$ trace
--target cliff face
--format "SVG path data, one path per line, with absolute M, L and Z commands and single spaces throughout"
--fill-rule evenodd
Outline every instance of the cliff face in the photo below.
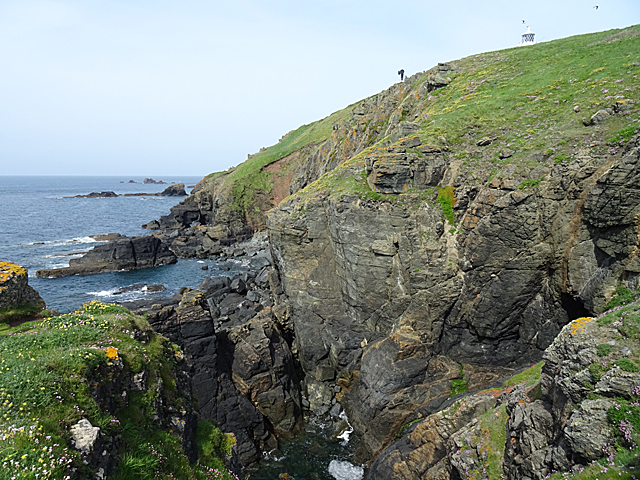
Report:
M 512 368 L 536 361 L 568 320 L 602 311 L 618 283 L 634 288 L 638 285 L 638 239 L 640 139 L 639 135 L 603 147 L 611 133 L 595 117 L 576 136 L 590 138 L 590 144 L 575 140 L 570 153 L 557 154 L 554 147 L 541 152 L 525 144 L 517 163 L 506 163 L 515 152 L 489 136 L 476 139 L 464 133 L 457 139 L 441 139 L 438 146 L 414 123 L 399 121 L 384 142 L 363 151 L 277 207 L 269 214 L 268 225 L 273 252 L 289 303 L 302 365 L 312 375 L 319 368 L 331 367 L 352 388 L 343 401 L 355 427 L 364 433 L 364 445 L 370 456 L 385 446 L 413 410 L 435 408 L 449 393 L 451 382 L 464 376 L 470 388 L 491 382 Z M 397 111 L 410 116 L 415 109 L 409 95 Z M 550 118 L 532 126 L 559 129 L 558 120 Z M 619 100 L 612 99 L 619 114 L 638 112 L 620 107 Z M 570 125 L 576 109 L 567 111 L 566 122 Z M 495 143 L 506 148 L 486 147 Z
M 306 395 L 313 411 L 325 410 L 335 398 L 345 408 L 356 430 L 363 434 L 361 458 L 368 461 L 385 448 L 415 411 L 427 416 L 441 408 L 458 388 L 472 389 L 493 383 L 517 368 L 537 361 L 569 320 L 602 312 L 617 286 L 638 287 L 638 217 L 640 210 L 639 63 L 628 54 L 640 48 L 637 26 L 620 32 L 604 32 L 530 47 L 483 54 L 432 68 L 315 124 L 288 134 L 276 145 L 228 171 L 212 175 L 166 217 L 147 225 L 180 256 L 217 255 L 223 247 L 266 226 L 295 340 L 292 346 L 304 370 Z M 287 190 L 292 195 L 277 204 Z
M 510 379 L 499 389 L 491 389 L 450 402 L 447 407 L 432 415 L 422 416 L 417 412 L 395 441 L 379 455 L 368 472 L 368 479 L 441 479 L 506 478 L 516 480 L 541 480 L 549 478 L 574 478 L 578 480 L 594 478 L 607 472 L 611 478 L 637 474 L 638 402 L 640 379 L 637 354 L 638 336 L 636 332 L 638 304 L 617 308 L 601 318 L 584 317 L 567 324 L 545 352 L 541 363 Z
M 482 366 L 499 375 L 501 367 L 513 367 L 536 361 L 567 321 L 588 312 L 601 311 L 608 296 L 621 280 L 637 285 L 637 237 L 635 218 L 639 213 L 640 137 L 636 137 L 620 157 L 599 159 L 585 156 L 567 166 L 544 167 L 545 178 L 538 189 L 514 190 L 505 187 L 510 178 L 498 179 L 459 200 L 455 214 L 457 228 L 446 231 L 443 211 L 434 201 L 435 192 L 404 195 L 401 201 L 374 201 L 357 195 L 313 197 L 285 203 L 270 215 L 269 222 L 273 252 L 289 302 L 303 367 L 310 372 L 325 364 L 341 372 L 360 371 L 360 378 L 349 398 L 349 411 L 357 425 L 369 434 L 371 450 L 375 453 L 404 421 L 406 414 L 447 393 L 450 380 L 458 377 L 458 363 Z

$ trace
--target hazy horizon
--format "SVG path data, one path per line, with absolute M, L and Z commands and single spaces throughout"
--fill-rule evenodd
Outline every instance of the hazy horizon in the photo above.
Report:
M 0 7 L 0 63 L 0 156 L 3 175 L 119 176 L 150 176 L 202 176 L 237 165 L 259 149 L 276 143 L 284 134 L 385 89 L 399 80 L 397 72 L 402 67 L 408 75 L 429 69 L 437 63 L 516 46 L 529 24 L 540 42 L 640 23 L 640 1 L 611 0 L 598 6 L 584 0 L 524 2 L 460 2 L 430 6 L 414 0 L 400 2 L 323 0 L 308 5 L 288 0 L 264 2 L 241 0 L 231 3 L 188 0 L 181 2 L 143 0 L 132 5 L 124 0 L 83 2 L 79 0 L 5 0 Z

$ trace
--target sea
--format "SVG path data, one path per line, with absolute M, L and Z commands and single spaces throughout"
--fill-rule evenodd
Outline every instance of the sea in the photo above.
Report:
M 157 193 L 165 189 L 167 184 L 143 184 L 144 177 L 116 176 L 0 176 L 0 259 L 14 262 L 28 268 L 29 284 L 39 292 L 49 308 L 65 313 L 74 310 L 86 302 L 98 299 L 106 302 L 143 299 L 155 296 L 170 297 L 184 287 L 196 288 L 207 276 L 235 274 L 234 268 L 228 272 L 219 270 L 217 261 L 180 258 L 177 264 L 160 267 L 53 279 L 36 277 L 36 270 L 68 266 L 70 259 L 78 257 L 95 246 L 106 242 L 97 242 L 91 235 L 118 233 L 129 236 L 150 234 L 141 225 L 169 213 L 171 207 L 177 204 L 182 198 L 149 196 L 104 198 L 64 198 L 93 192 L 112 191 L 118 194 L 131 193 Z M 195 185 L 203 177 L 187 176 L 156 176 L 152 178 L 170 183 L 184 183 L 186 187 Z M 162 284 L 166 291 L 149 293 L 143 285 Z M 120 288 L 135 286 L 130 292 L 115 294 Z M 210 266 L 208 271 L 201 270 L 204 265 Z
M 179 259 L 177 264 L 137 270 L 58 278 L 36 278 L 37 269 L 67 267 L 70 259 L 76 258 L 100 243 L 90 236 L 117 232 L 129 236 L 150 234 L 142 225 L 169 213 L 171 207 L 179 202 L 181 198 L 146 196 L 106 198 L 64 198 L 93 192 L 112 191 L 118 194 L 143 192 L 156 193 L 165 189 L 167 185 L 143 184 L 143 177 L 129 176 L 0 176 L 0 261 L 7 260 L 28 268 L 29 284 L 39 292 L 49 308 L 65 313 L 75 310 L 84 303 L 94 300 L 113 302 L 173 296 L 183 287 L 197 288 L 206 277 L 222 275 L 231 276 L 243 270 L 243 265 L 224 262 L 231 270 L 221 270 L 217 260 Z M 307 422 L 303 432 L 293 438 L 282 440 L 277 451 L 267 453 L 259 467 L 246 473 L 251 480 L 268 480 L 280 478 L 285 473 L 297 480 L 361 480 L 364 470 L 354 463 L 354 440 L 337 439 L 333 421 L 314 418 Z M 156 180 L 193 186 L 203 178 L 191 176 L 151 176 Z M 162 284 L 167 290 L 160 292 L 148 292 L 144 285 Z M 118 294 L 119 290 L 130 286 L 130 291 Z M 201 269 L 207 264 L 208 270 Z

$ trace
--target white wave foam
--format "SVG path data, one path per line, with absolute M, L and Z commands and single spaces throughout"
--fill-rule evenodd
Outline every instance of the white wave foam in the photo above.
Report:
M 113 294 L 115 291 L 116 290 L 108 291 L 104 290 L 106 291 L 94 292 L 88 292 L 85 294 L 93 296 L 104 297 L 113 296 Z
M 198 260 L 197 263 L 202 263 L 200 264 L 206 263 L 204 261 L 200 260 Z
M 339 414 L 339 418 L 343 419 L 347 424 L 348 428 L 343 432 L 335 438 L 337 438 L 343 440 L 343 445 L 346 445 L 348 443 L 350 436 L 353 432 L 354 430 L 348 419 L 348 418 L 344 410 Z
M 346 461 L 332 460 L 329 465 L 328 470 L 331 475 L 337 480 L 361 480 L 364 476 L 364 470 L 361 466 L 356 466 Z
M 33 242 L 27 244 L 29 245 L 37 245 L 42 244 L 55 246 L 72 245 L 90 243 L 95 243 L 97 242 L 94 238 L 88 237 L 78 237 L 70 239 L 60 240 L 53 240 L 41 242 Z

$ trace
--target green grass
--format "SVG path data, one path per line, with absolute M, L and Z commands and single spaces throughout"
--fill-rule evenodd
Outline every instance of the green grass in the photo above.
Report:
M 224 478 L 205 466 L 192 465 L 185 459 L 179 438 L 154 423 L 152 401 L 158 394 L 155 384 L 163 378 L 163 404 L 179 407 L 185 400 L 178 396 L 175 389 L 173 349 L 166 339 L 154 333 L 145 320 L 116 305 L 91 302 L 72 313 L 33 322 L 0 333 L 0 434 L 6 437 L 0 444 L 0 478 L 33 479 L 36 472 L 39 478 L 64 478 L 70 468 L 77 468 L 81 477 L 90 478 L 92 474 L 79 456 L 70 446 L 69 428 L 84 417 L 108 435 L 121 435 L 122 461 L 111 479 L 158 478 L 157 473 L 184 479 Z M 128 405 L 117 394 L 113 403 L 115 410 L 107 413 L 98 401 L 105 395 L 94 392 L 109 392 L 112 380 L 124 375 L 128 376 L 146 370 L 148 389 L 144 392 L 129 392 Z
M 572 37 L 523 48 L 515 48 L 468 57 L 454 62 L 455 71 L 449 86 L 427 94 L 420 90 L 422 81 L 418 81 L 400 100 L 412 101 L 411 114 L 417 117 L 421 130 L 417 132 L 423 143 L 439 144 L 439 136 L 445 137 L 449 145 L 448 158 L 464 159 L 458 173 L 467 177 L 466 184 L 483 185 L 509 165 L 517 165 L 516 176 L 520 176 L 520 188 L 538 187 L 541 181 L 528 179 L 526 169 L 533 169 L 543 162 L 551 166 L 569 161 L 576 146 L 592 144 L 592 132 L 600 142 L 591 148 L 592 154 L 605 156 L 616 153 L 638 130 L 639 113 L 637 108 L 613 116 L 596 129 L 582 125 L 582 117 L 587 118 L 600 109 L 613 106 L 618 94 L 636 103 L 640 102 L 640 57 L 633 52 L 640 51 L 640 26 L 632 26 L 623 31 L 631 34 L 619 41 L 611 42 L 605 41 L 622 30 L 616 30 Z M 333 171 L 293 197 L 307 198 L 320 191 L 336 195 L 334 182 L 326 180 Z M 358 154 L 341 166 L 343 171 L 362 162 L 364 155 Z M 474 142 L 487 135 L 495 139 L 489 147 L 477 147 Z M 510 148 L 516 152 L 511 158 L 502 160 L 497 157 L 502 148 Z M 340 194 L 358 193 L 359 185 L 353 185 L 356 189 L 343 188 Z M 534 159 L 533 153 L 544 153 L 546 160 Z M 574 107 L 579 107 L 580 113 L 574 113 Z M 616 144 L 606 145 L 607 139 Z
M 636 300 L 636 294 L 629 289 L 623 285 L 616 286 L 616 288 L 610 301 L 606 305 L 604 310 L 609 310 L 616 307 L 626 305 Z
M 543 365 L 544 367 L 544 362 L 539 362 L 539 363 L 510 378 L 503 383 L 502 387 L 505 388 L 519 384 L 523 383 L 527 386 L 532 386 L 539 382 L 541 375 Z
M 48 311 L 42 309 L 34 305 L 29 304 L 25 304 L 20 306 L 9 309 L 0 310 L 0 324 L 5 324 L 0 326 L 0 330 L 1 332 L 3 327 L 8 329 L 8 324 L 18 321 L 36 314 L 41 313 L 45 316 L 48 316 Z
M 453 211 L 453 207 L 457 199 L 455 197 L 455 187 L 439 187 L 437 200 L 441 207 L 443 211 L 445 218 L 451 226 L 455 226 L 455 216 Z
M 207 181 L 214 181 L 220 178 L 224 178 L 225 184 L 233 196 L 232 208 L 239 212 L 247 212 L 253 215 L 256 211 L 256 194 L 258 190 L 270 193 L 272 186 L 272 179 L 269 173 L 262 171 L 262 168 L 306 146 L 318 144 L 326 140 L 331 136 L 333 124 L 348 119 L 351 107 L 347 107 L 319 121 L 300 127 L 286 136 L 282 141 L 253 156 L 249 159 L 226 172 L 215 172 L 206 177 Z

